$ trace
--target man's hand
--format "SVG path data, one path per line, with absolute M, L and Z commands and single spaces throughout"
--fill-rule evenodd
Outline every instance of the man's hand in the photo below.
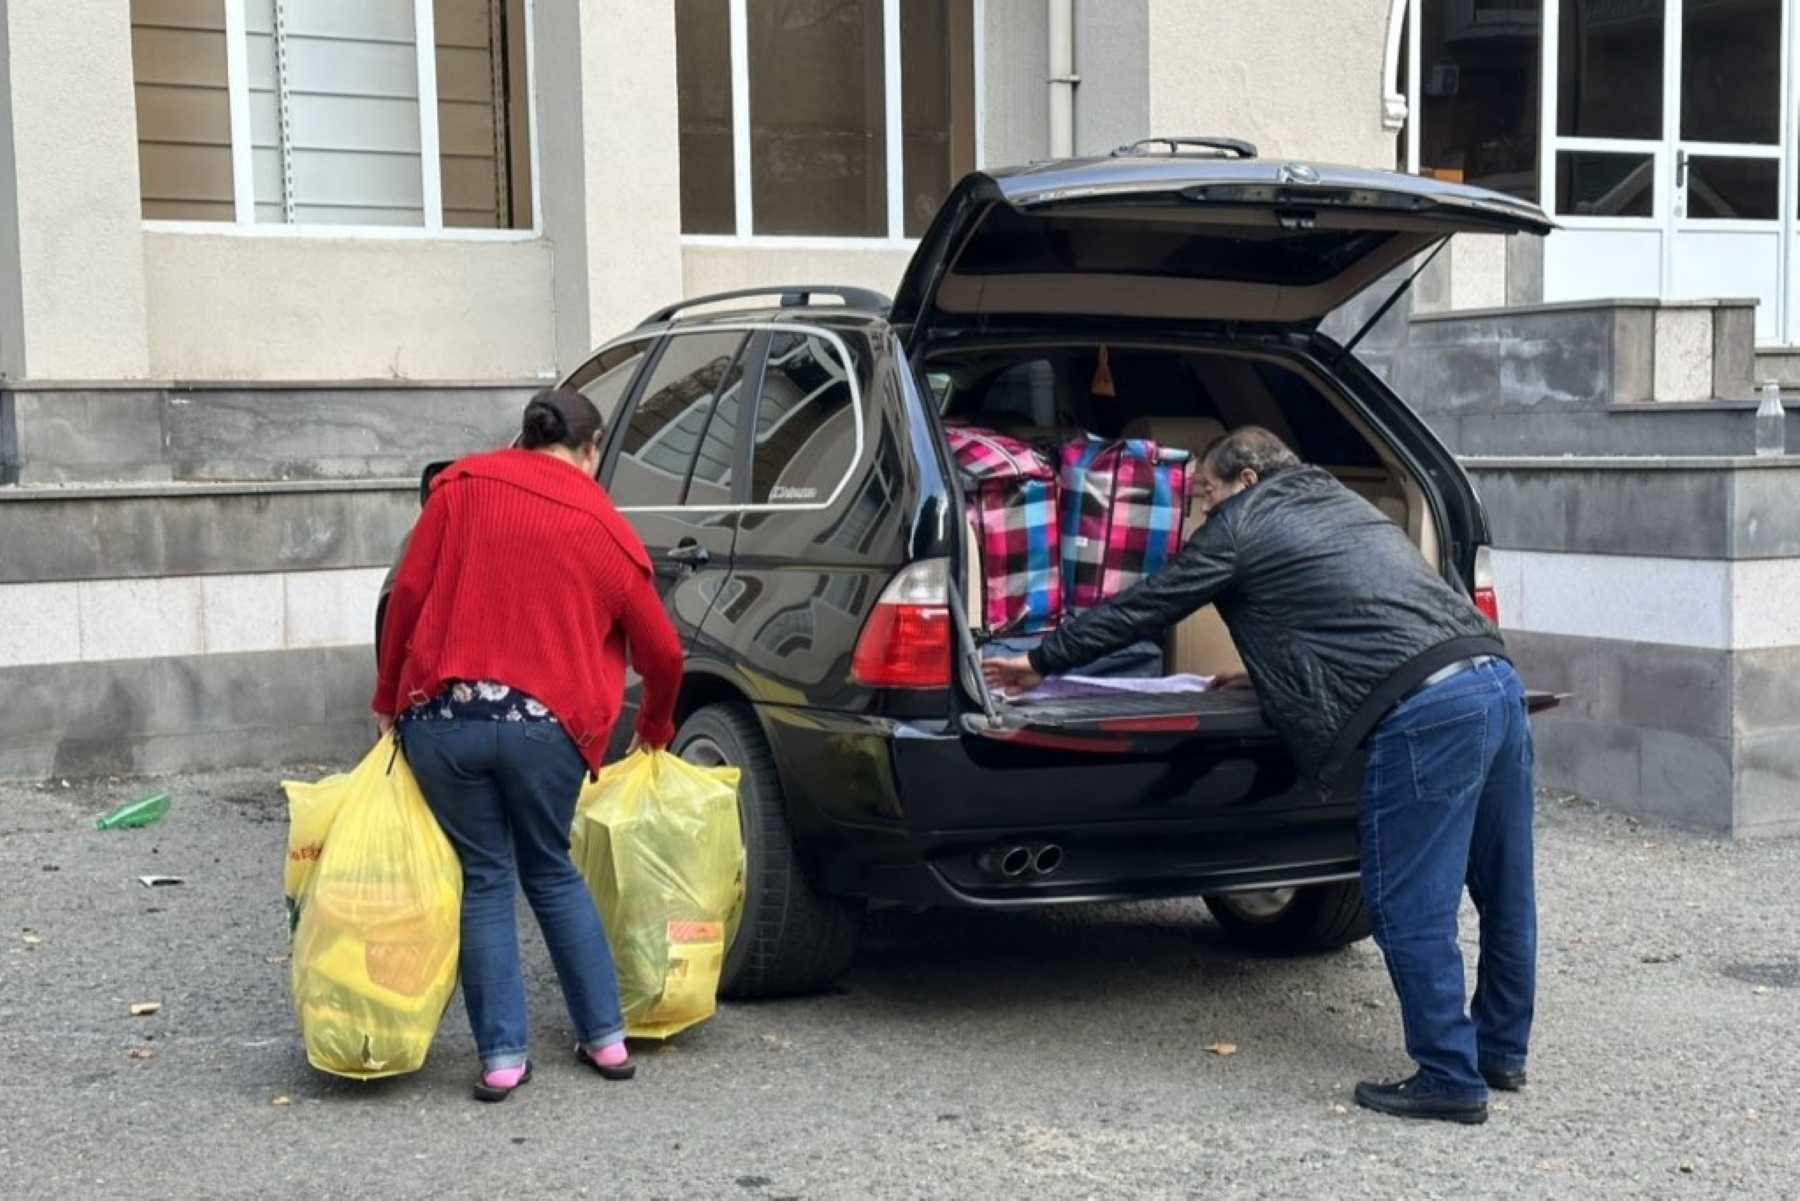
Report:
M 985 660 L 982 666 L 983 676 L 990 688 L 1008 694 L 1029 692 L 1041 684 L 1044 677 L 1033 669 L 1027 656 L 997 658 Z
M 1216 690 L 1242 690 L 1251 688 L 1251 683 L 1246 671 L 1228 671 L 1220 673 L 1214 677 L 1212 687 Z
M 394 716 L 377 713 L 376 718 L 379 737 L 385 737 L 394 730 L 395 722 Z
M 641 751 L 654 751 L 666 749 L 662 747 L 650 747 L 643 740 L 640 734 L 634 733 L 624 754 L 627 758 Z

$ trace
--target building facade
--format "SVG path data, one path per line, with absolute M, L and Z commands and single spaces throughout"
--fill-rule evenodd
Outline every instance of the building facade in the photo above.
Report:
M 1459 237 L 1369 338 L 1364 352 L 1471 462 L 1494 501 L 1506 611 L 1528 659 L 1593 665 L 1561 727 L 1544 722 L 1545 777 L 1618 804 L 1737 832 L 1800 827 L 1798 718 L 1776 685 L 1800 637 L 1772 607 L 1800 553 L 1788 467 L 1748 462 L 1753 381 L 1787 372 L 1799 331 L 1793 0 L 1285 0 L 1251 5 L 1169 0 L 0 0 L 0 691 L 0 774 L 34 776 L 344 756 L 364 741 L 373 595 L 414 512 L 420 465 L 506 439 L 524 396 L 583 363 L 592 347 L 678 297 L 778 283 L 829 282 L 891 291 L 936 203 L 965 170 L 1109 148 L 1157 134 L 1229 133 L 1274 155 L 1426 171 L 1537 199 L 1563 226 L 1546 241 Z M 1553 591 L 1645 588 L 1688 581 L 1618 630 Z M 1605 491 L 1642 530 L 1629 538 L 1591 526 L 1589 498 Z M 1708 698 L 1642 711 L 1647 687 Z M 1634 457 L 1641 481 L 1619 493 L 1619 456 Z M 1668 540 L 1651 531 L 1699 522 L 1706 535 Z M 1578 470 L 1550 461 L 1572 453 L 1607 463 Z M 1611 746 L 1605 771 L 1583 747 Z

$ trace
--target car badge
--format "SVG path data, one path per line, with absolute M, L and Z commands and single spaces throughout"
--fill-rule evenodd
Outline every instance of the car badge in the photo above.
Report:
M 1291 162 L 1281 164 L 1278 170 L 1278 178 L 1281 183 L 1293 183 L 1311 185 L 1320 183 L 1320 175 L 1316 169 L 1303 163 Z

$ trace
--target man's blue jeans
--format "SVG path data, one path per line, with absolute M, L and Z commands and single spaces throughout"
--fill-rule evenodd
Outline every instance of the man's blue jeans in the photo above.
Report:
M 1533 868 L 1533 747 L 1522 684 L 1510 664 L 1497 660 L 1419 692 L 1393 709 L 1369 740 L 1360 810 L 1362 880 L 1375 940 L 1383 953 L 1401 1006 L 1406 1048 L 1431 1088 L 1456 1099 L 1485 1100 L 1487 1091 L 1480 1069 L 1521 1070 L 1525 1066 L 1535 993 L 1536 925 Z M 1473 1006 L 1465 1012 L 1464 965 L 1458 942 L 1458 911 L 1465 883 L 1480 915 L 1480 954 Z
M 403 748 L 430 807 L 461 860 L 464 875 L 459 980 L 484 1071 L 516 1066 L 526 1062 L 529 1044 L 527 1008 L 515 918 L 515 891 L 521 882 L 549 949 L 579 1042 L 591 1050 L 621 1040 L 624 1026 L 609 946 L 590 892 L 569 857 L 569 829 L 587 767 L 561 726 L 553 722 L 423 719 L 402 724 Z

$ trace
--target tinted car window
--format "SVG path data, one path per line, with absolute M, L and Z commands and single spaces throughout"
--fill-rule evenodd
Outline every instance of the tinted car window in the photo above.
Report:
M 752 480 L 752 503 L 814 503 L 826 500 L 848 473 L 855 450 L 856 417 L 847 366 L 832 343 L 816 335 L 776 332 L 772 337 L 756 417 Z
M 611 497 L 622 507 L 674 506 L 683 503 L 687 482 L 710 424 L 715 396 L 733 368 L 745 335 L 736 331 L 676 335 L 670 339 L 631 413 L 610 486 Z
M 1121 237 L 1113 222 L 1087 217 L 1029 215 L 997 204 L 957 259 L 954 270 L 964 275 L 1067 273 L 1117 274 L 1209 279 L 1306 287 L 1331 280 L 1394 236 L 1386 230 L 1325 230 L 1304 234 L 1248 227 L 1228 233 L 1178 222 L 1132 222 Z
M 740 354 L 719 388 L 704 431 L 697 446 L 692 473 L 686 496 L 686 504 L 701 506 L 721 506 L 731 503 L 731 489 L 736 452 L 736 439 L 741 409 L 744 355 Z
M 982 411 L 1011 415 L 1029 424 L 1051 426 L 1057 424 L 1056 370 L 1049 360 L 1035 360 L 1011 366 L 993 380 L 982 403 Z
M 1303 378 L 1276 364 L 1258 361 L 1255 369 L 1279 406 L 1297 443 L 1293 448 L 1305 462 L 1344 467 L 1381 467 L 1382 461 L 1369 441 L 1333 406 L 1320 404 L 1316 389 Z
M 620 345 L 598 353 L 571 376 L 567 385 L 582 392 L 598 409 L 604 426 L 610 426 L 637 370 L 651 342 L 644 340 Z

